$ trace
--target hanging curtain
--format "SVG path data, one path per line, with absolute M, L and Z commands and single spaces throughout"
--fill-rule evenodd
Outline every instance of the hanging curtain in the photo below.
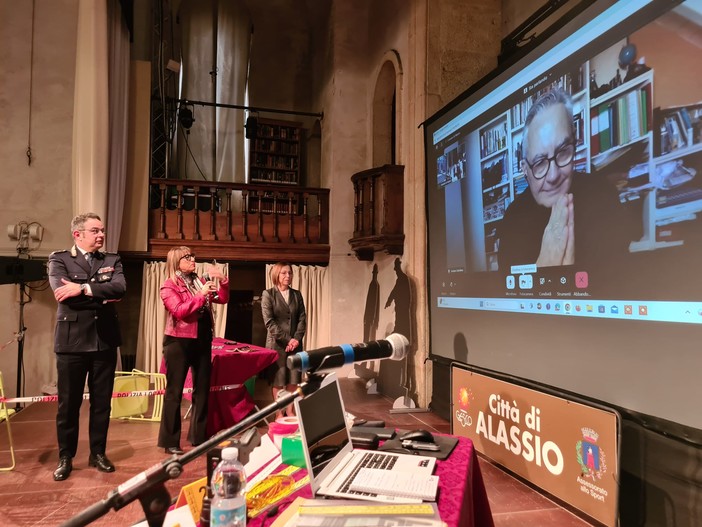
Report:
M 106 154 L 109 150 L 108 58 L 107 22 L 108 18 L 107 1 L 79 0 L 78 7 L 77 48 L 74 96 L 72 173 L 73 177 L 73 209 L 75 214 L 91 211 L 97 213 L 106 221 L 108 185 L 109 159 Z
M 243 3 L 224 0 L 184 0 L 180 6 L 179 15 L 182 37 L 182 84 L 180 98 L 205 102 L 244 105 L 248 67 L 251 26 L 249 13 Z M 245 182 L 244 135 L 245 114 L 243 110 L 205 106 L 192 106 L 195 122 L 188 131 L 179 122 L 176 137 L 176 153 L 179 178 L 214 181 Z
M 100 215 L 107 226 L 105 250 L 117 252 L 122 220 L 126 179 L 130 45 L 128 32 L 118 0 L 78 0 L 78 27 L 74 100 L 73 139 L 73 213 L 78 214 L 91 211 Z
M 105 247 L 107 251 L 117 252 L 121 233 L 127 175 L 128 141 L 128 106 L 130 59 L 130 43 L 129 33 L 121 9 L 119 0 L 109 0 L 109 17 L 108 21 L 109 37 L 109 86 L 109 175 L 107 205 L 105 220 L 107 227 Z
M 330 316 L 331 308 L 329 296 L 329 280 L 328 267 L 292 265 L 293 275 L 292 287 L 299 290 L 302 294 L 305 305 L 307 317 L 307 325 L 306 334 L 303 345 L 304 349 L 308 350 L 330 345 L 329 341 L 330 329 Z M 266 265 L 266 288 L 274 287 L 269 276 L 272 265 Z
M 143 266 L 143 278 L 141 302 L 136 357 L 136 368 L 149 373 L 159 372 L 161 363 L 162 345 L 167 313 L 160 297 L 160 288 L 167 278 L 166 262 L 145 262 Z M 227 315 L 227 304 L 213 304 L 214 323 L 214 336 L 219 337 L 224 337 Z M 199 275 L 205 274 L 207 263 L 197 263 L 195 272 Z M 228 264 L 223 264 L 223 274 L 228 277 Z

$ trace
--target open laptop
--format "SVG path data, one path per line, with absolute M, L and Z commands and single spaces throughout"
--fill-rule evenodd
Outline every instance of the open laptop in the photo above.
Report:
M 432 475 L 436 461 L 433 457 L 365 450 L 353 449 L 349 431 L 346 424 L 344 407 L 337 378 L 333 372 L 326 376 L 318 390 L 303 399 L 296 399 L 295 403 L 313 495 L 317 495 L 385 502 L 402 503 L 417 503 L 422 500 L 396 497 L 388 495 L 356 492 L 350 489 L 353 479 L 362 467 Z

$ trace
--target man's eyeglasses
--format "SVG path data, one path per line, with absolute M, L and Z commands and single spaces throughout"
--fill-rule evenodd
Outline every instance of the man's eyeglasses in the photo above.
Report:
M 103 228 L 99 229 L 100 228 L 94 228 L 90 229 L 82 229 L 81 232 L 88 232 L 94 236 L 96 236 L 99 234 L 103 234 L 103 236 L 106 232 L 107 231 Z
M 525 159 L 525 161 L 531 170 L 534 178 L 538 180 L 544 178 L 548 172 L 552 161 L 555 162 L 556 166 L 562 168 L 568 166 L 573 160 L 575 152 L 575 145 L 571 142 L 562 146 L 556 151 L 552 157 L 544 157 L 538 158 L 532 163 Z
M 187 254 L 182 256 L 180 260 L 185 259 L 189 261 L 191 261 L 195 260 L 195 254 L 191 253 L 192 254 Z

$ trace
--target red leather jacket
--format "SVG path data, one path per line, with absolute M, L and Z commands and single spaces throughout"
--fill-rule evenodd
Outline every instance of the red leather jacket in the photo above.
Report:
M 165 334 L 176 337 L 189 338 L 197 338 L 197 323 L 199 316 L 199 311 L 205 304 L 206 300 L 205 296 L 199 294 L 195 295 L 190 291 L 182 278 L 174 277 L 166 280 L 160 288 L 160 295 L 167 312 Z M 212 294 L 208 295 L 211 303 L 227 304 L 229 297 L 228 279 L 220 281 L 217 297 Z

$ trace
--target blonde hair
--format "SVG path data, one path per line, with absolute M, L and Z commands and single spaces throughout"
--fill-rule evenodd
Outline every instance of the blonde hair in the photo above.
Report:
M 292 265 L 287 262 L 278 262 L 272 266 L 270 272 L 269 271 L 271 282 L 272 280 L 273 285 L 277 287 L 279 283 L 278 279 L 280 273 L 284 267 L 289 267 L 291 271 L 291 275 L 293 272 Z
M 178 246 L 180 247 L 175 247 L 169 250 L 166 259 L 166 272 L 168 278 L 172 278 L 176 276 L 179 269 L 180 261 L 184 255 L 191 254 L 190 248 L 186 246 Z

